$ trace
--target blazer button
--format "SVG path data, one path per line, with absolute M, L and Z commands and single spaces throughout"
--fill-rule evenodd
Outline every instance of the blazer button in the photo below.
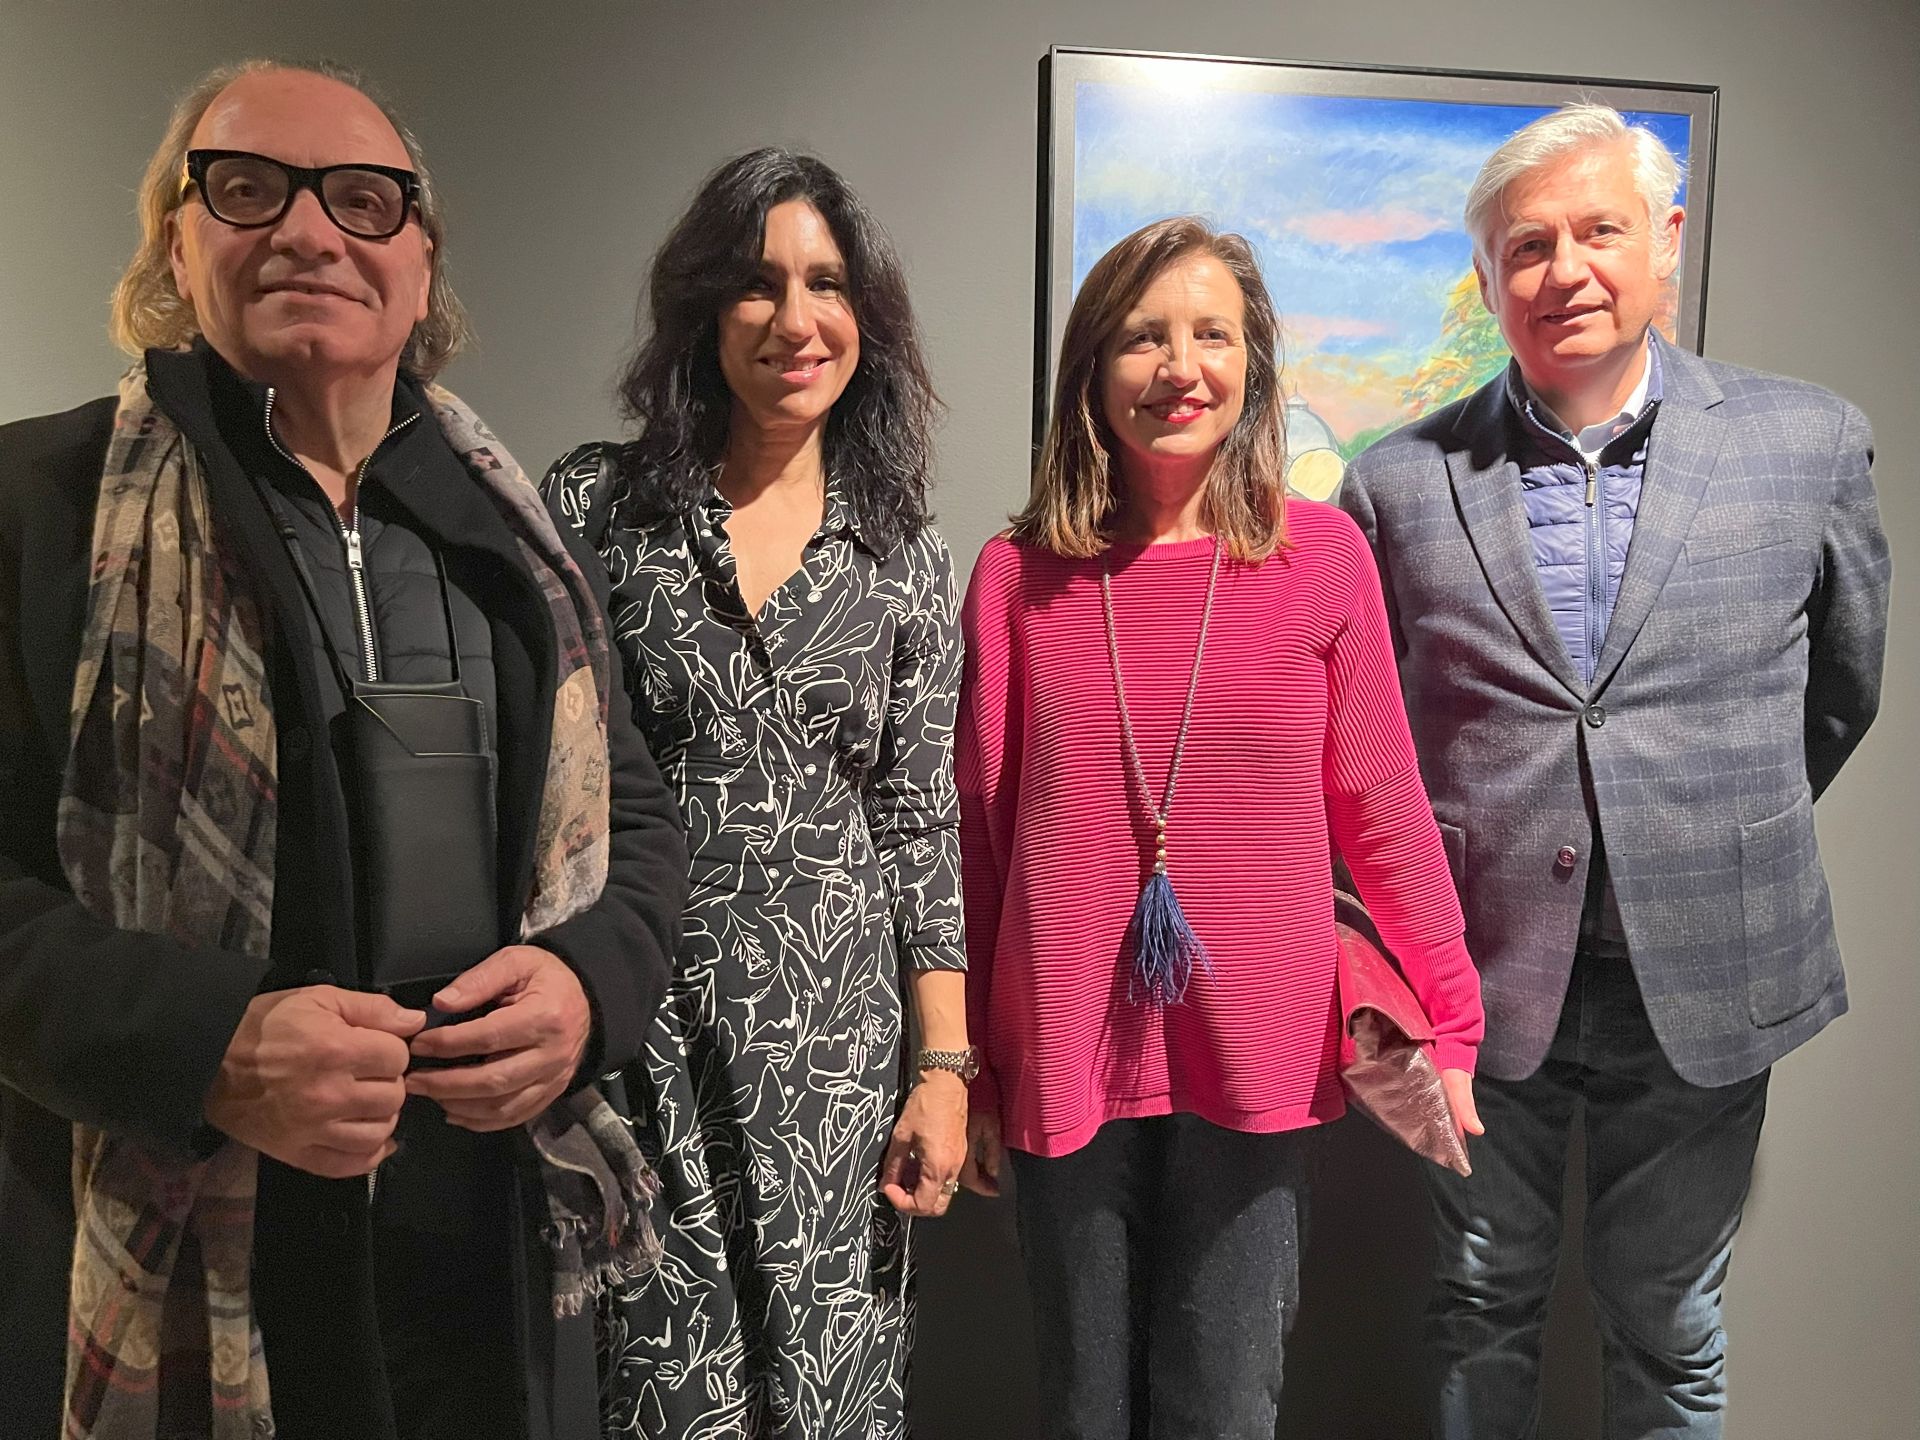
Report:
M 303 726 L 292 726 L 283 731 L 280 737 L 280 745 L 283 756 L 288 760 L 296 762 L 303 761 L 308 758 L 311 746 L 308 730 Z
M 1606 723 L 1606 712 L 1603 706 L 1596 704 L 1588 707 L 1583 714 L 1587 726 L 1598 729 Z
M 1571 870 L 1577 861 L 1577 851 L 1572 845 L 1562 845 L 1556 855 L 1556 865 L 1563 870 Z

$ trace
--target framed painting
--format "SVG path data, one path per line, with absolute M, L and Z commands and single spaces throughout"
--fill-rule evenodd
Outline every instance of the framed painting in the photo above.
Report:
M 1324 500 L 1336 492 L 1347 461 L 1381 435 L 1478 388 L 1506 365 L 1507 348 L 1478 294 L 1462 213 L 1468 188 L 1486 156 L 1527 122 L 1571 100 L 1601 100 L 1659 136 L 1685 165 L 1682 258 L 1656 323 L 1677 344 L 1698 351 L 1702 341 L 1718 91 L 1707 86 L 1158 55 L 1062 47 L 1042 62 L 1035 435 L 1045 424 L 1055 358 L 1073 296 L 1093 261 L 1133 229 L 1163 216 L 1191 212 L 1250 241 L 1282 320 L 1282 374 L 1288 397 L 1289 484 L 1299 493 Z

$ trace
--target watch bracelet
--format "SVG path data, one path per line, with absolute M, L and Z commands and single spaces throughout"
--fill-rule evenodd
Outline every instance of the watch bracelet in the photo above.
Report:
M 918 1071 L 937 1069 L 953 1073 L 964 1081 L 968 1079 L 968 1070 L 978 1073 L 978 1050 L 974 1047 L 958 1050 L 939 1049 L 921 1046 L 915 1053 L 914 1068 Z

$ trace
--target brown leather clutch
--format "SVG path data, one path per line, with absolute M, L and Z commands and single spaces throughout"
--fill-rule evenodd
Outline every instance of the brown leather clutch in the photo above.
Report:
M 1338 942 L 1338 987 L 1342 1026 L 1339 1067 L 1349 1103 L 1417 1154 L 1466 1176 L 1472 1171 L 1433 1057 L 1434 1027 L 1380 940 L 1362 903 L 1349 893 L 1335 890 L 1335 925 Z

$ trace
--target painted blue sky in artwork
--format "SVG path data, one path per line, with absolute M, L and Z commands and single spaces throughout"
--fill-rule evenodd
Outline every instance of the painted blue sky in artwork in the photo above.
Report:
M 1470 265 L 1470 245 L 1459 219 L 1468 186 L 1489 151 L 1546 108 L 1085 83 L 1076 86 L 1073 284 L 1076 290 L 1094 259 L 1137 226 L 1169 213 L 1196 212 L 1252 241 L 1289 333 L 1289 350 L 1352 355 L 1396 368 L 1415 365 L 1438 337 L 1447 294 Z M 1684 114 L 1631 113 L 1684 158 L 1691 121 Z

